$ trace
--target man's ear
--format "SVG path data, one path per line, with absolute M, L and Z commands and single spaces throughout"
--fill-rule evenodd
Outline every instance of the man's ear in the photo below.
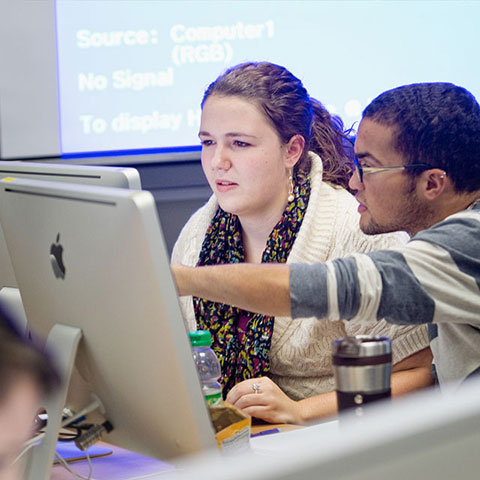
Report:
M 434 200 L 440 196 L 444 191 L 447 185 L 448 179 L 446 174 L 444 170 L 438 169 L 431 169 L 426 171 L 422 174 L 421 178 L 423 193 L 424 197 L 428 200 Z
M 286 146 L 286 151 L 285 164 L 286 168 L 293 168 L 296 164 L 300 158 L 304 150 L 305 146 L 305 138 L 301 135 L 297 134 L 292 136 Z

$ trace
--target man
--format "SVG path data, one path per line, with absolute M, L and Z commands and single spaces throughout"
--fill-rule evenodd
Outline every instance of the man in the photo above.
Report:
M 193 295 L 270 315 L 291 315 L 295 318 L 311 316 L 372 321 L 384 318 L 389 322 L 403 324 L 428 323 L 433 355 L 440 384 L 461 381 L 480 370 L 480 107 L 474 97 L 463 88 L 447 83 L 424 83 L 404 86 L 382 93 L 365 109 L 355 144 L 356 168 L 349 185 L 356 191 L 361 228 L 367 235 L 405 230 L 413 237 L 405 247 L 356 255 L 322 264 L 264 265 L 227 265 L 199 268 L 172 266 L 180 295 Z
M 59 377 L 49 357 L 34 344 L 23 337 L 12 321 L 9 314 L 0 303 L 0 479 L 5 480 L 15 480 L 20 478 L 20 462 L 15 461 L 23 448 L 23 443 L 33 435 L 34 418 L 40 403 L 42 396 L 52 391 L 59 383 Z

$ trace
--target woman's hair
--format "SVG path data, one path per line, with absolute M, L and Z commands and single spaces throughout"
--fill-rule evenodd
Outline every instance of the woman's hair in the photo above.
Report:
M 42 393 L 47 394 L 56 388 L 60 383 L 60 377 L 49 355 L 40 348 L 34 340 L 26 338 L 18 329 L 14 320 L 10 316 L 10 312 L 0 304 L 0 403 L 5 399 L 10 387 L 16 379 L 25 375 L 32 379 Z
M 300 80 L 282 66 L 266 62 L 254 63 L 250 62 L 237 65 L 229 69 L 207 87 L 201 105 L 212 95 L 240 97 L 256 104 L 269 120 L 277 132 L 282 142 L 287 143 L 295 135 L 300 134 L 305 140 L 305 147 L 301 157 L 295 168 L 308 173 L 310 166 L 308 160 L 308 151 L 313 151 L 321 157 L 323 164 L 325 181 L 346 187 L 351 174 L 353 162 L 353 142 L 344 129 L 343 122 L 339 117 L 331 115 L 318 100 L 311 98 Z

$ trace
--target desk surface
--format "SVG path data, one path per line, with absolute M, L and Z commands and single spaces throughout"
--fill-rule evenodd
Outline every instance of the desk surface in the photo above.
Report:
M 109 455 L 91 459 L 93 468 L 92 478 L 96 480 L 125 480 L 174 470 L 174 466 L 150 457 L 147 457 L 118 447 L 99 442 L 99 445 L 105 446 L 112 449 L 113 453 Z M 52 467 L 51 480 L 71 480 L 72 476 L 63 465 L 57 464 Z M 89 473 L 89 466 L 87 460 L 82 460 L 69 463 L 69 467 L 77 474 L 88 477 Z
M 273 429 L 278 429 L 281 431 L 287 431 L 297 429 L 302 427 L 298 425 L 286 424 L 255 424 L 251 426 L 251 434 L 254 435 L 261 432 Z
M 174 470 L 173 466 L 167 463 L 126 450 L 122 448 L 100 442 L 96 445 L 104 446 L 112 449 L 113 454 L 96 458 L 92 458 L 93 472 L 92 477 L 96 480 L 124 480 L 163 473 Z M 297 429 L 302 427 L 296 425 L 280 424 L 256 424 L 251 427 L 252 435 L 265 431 L 277 429 L 282 432 Z M 54 465 L 51 476 L 51 480 L 70 480 L 73 476 L 61 465 Z M 70 468 L 80 475 L 88 477 L 89 471 L 89 466 L 87 460 L 81 460 L 69 464 Z

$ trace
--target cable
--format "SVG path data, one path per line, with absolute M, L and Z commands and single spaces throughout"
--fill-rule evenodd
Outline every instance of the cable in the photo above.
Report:
M 83 409 L 75 415 L 73 417 L 69 417 L 62 422 L 62 428 L 67 426 L 75 422 L 75 421 L 102 406 L 101 402 L 99 401 L 97 397 L 95 397 L 94 400 Z
M 102 406 L 101 402 L 95 396 L 94 400 L 83 409 L 75 415 L 64 420 L 61 424 L 61 428 L 64 428 L 69 425 L 75 422 L 75 421 Z M 45 437 L 46 433 L 44 432 L 37 435 L 24 443 L 24 450 L 15 458 L 14 463 L 15 463 L 31 448 L 39 441 Z
M 76 478 L 78 479 L 85 480 L 96 480 L 92 478 L 93 470 L 93 466 L 90 455 L 85 450 L 85 454 L 89 465 L 89 470 L 88 477 L 86 477 L 78 473 L 71 469 L 66 460 L 57 452 L 55 452 L 55 455 L 58 459 L 63 467 Z
M 66 427 L 70 430 L 75 430 L 75 432 L 60 432 L 59 434 L 58 441 L 67 443 L 75 441 L 80 438 L 85 434 L 81 432 L 89 431 L 87 430 L 91 429 L 95 425 L 90 423 L 85 423 L 79 424 L 75 423 L 74 425 L 70 424 Z
M 21 452 L 15 459 L 13 463 L 15 464 L 15 463 L 19 461 L 20 458 L 28 452 L 31 448 L 35 446 L 36 442 L 29 443 L 30 441 L 25 443 L 28 443 L 25 447 Z M 38 438 L 40 436 L 38 436 L 34 438 Z
M 81 450 L 86 451 L 87 448 L 95 443 L 100 440 L 103 434 L 111 432 L 114 429 L 110 422 L 106 421 L 100 425 L 93 425 L 84 433 L 78 438 L 75 441 L 76 446 Z

